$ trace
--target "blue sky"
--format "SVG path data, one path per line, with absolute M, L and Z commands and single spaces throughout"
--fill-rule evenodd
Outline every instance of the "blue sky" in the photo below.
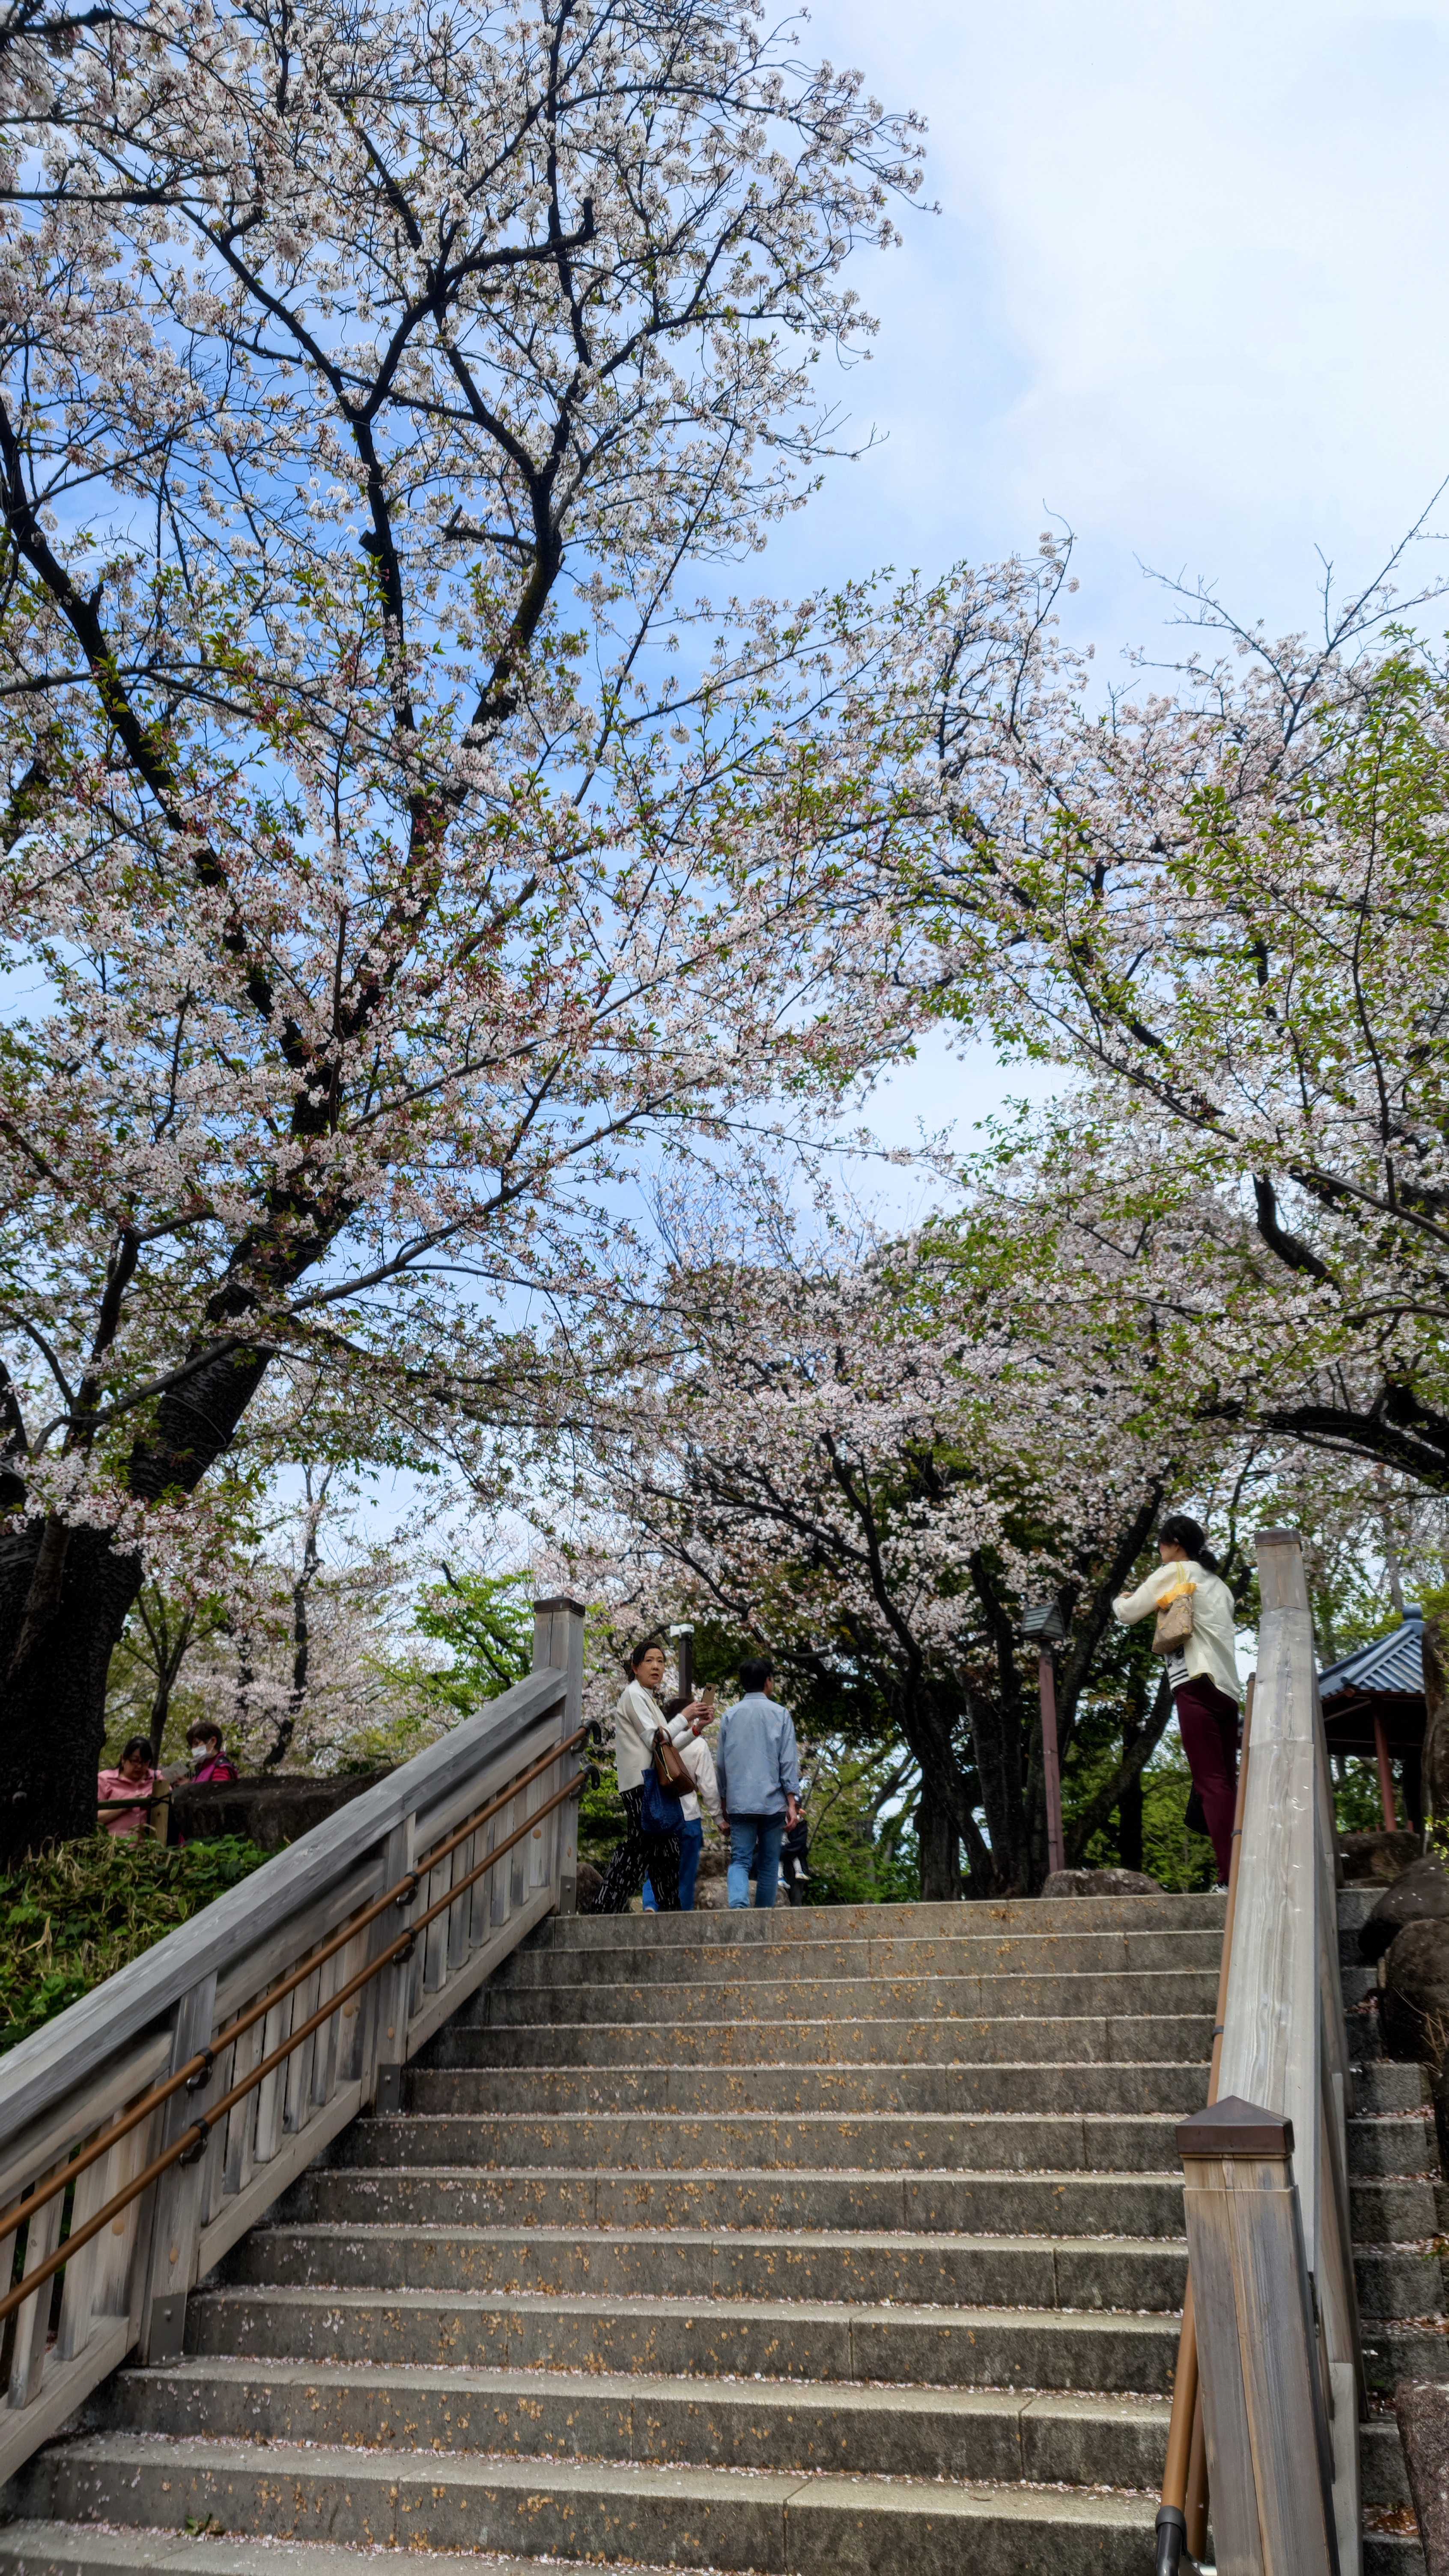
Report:
M 1134 642 L 1171 654 L 1170 607 L 1139 567 L 1210 579 L 1238 613 L 1280 632 L 1315 622 L 1320 548 L 1350 583 L 1375 572 L 1449 469 L 1449 5 L 1397 9 L 1327 0 L 1216 0 L 1208 7 L 1149 0 L 968 0 L 817 0 L 801 50 L 860 67 L 886 105 L 919 107 L 929 118 L 927 193 L 942 211 L 905 215 L 905 249 L 856 262 L 856 284 L 882 322 L 873 357 L 844 386 L 854 426 L 884 433 L 872 455 L 844 466 L 765 559 L 769 586 L 794 588 L 877 561 L 925 567 L 1032 546 L 1049 512 L 1076 531 L 1080 629 L 1107 659 Z M 981 1049 L 958 1071 L 939 1046 L 877 1097 L 875 1116 L 892 1141 L 908 1142 L 916 1121 L 972 1120 L 1017 1084 Z M 1431 522 L 1447 540 L 1420 555 L 1416 578 L 1449 568 L 1449 494 Z

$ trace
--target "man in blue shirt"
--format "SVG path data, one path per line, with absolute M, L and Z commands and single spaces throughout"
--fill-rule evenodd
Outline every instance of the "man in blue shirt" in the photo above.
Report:
M 781 1848 L 785 1834 L 798 1824 L 800 1780 L 797 1744 L 790 1712 L 769 1695 L 773 1666 L 764 1658 L 745 1661 L 739 1670 L 743 1696 L 724 1713 L 716 1759 L 720 1797 L 730 1833 L 731 1853 L 728 1871 L 728 1897 L 731 1910 L 748 1907 L 751 1872 L 756 1879 L 755 1907 L 770 1908 L 776 1899 Z

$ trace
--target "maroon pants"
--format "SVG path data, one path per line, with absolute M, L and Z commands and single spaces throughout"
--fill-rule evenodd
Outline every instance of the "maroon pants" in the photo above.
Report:
M 1181 1737 L 1216 1858 L 1220 1882 L 1228 1880 L 1236 1794 L 1237 1745 L 1239 1714 L 1236 1703 L 1207 1678 L 1195 1676 L 1173 1693 Z

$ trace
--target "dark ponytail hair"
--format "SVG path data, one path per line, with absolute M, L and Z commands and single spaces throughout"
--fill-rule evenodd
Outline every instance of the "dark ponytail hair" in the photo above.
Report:
M 1181 1547 L 1189 1560 L 1201 1565 L 1206 1572 L 1216 1575 L 1220 1573 L 1219 1561 L 1206 1543 L 1205 1533 L 1200 1525 L 1187 1514 L 1175 1513 L 1165 1518 L 1159 1528 L 1158 1537 L 1161 1543 Z

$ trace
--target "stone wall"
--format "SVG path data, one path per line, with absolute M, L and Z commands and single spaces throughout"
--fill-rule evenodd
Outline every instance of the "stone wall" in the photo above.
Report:
M 238 1836 L 250 1839 L 271 1853 L 284 1848 L 388 1775 L 392 1765 L 366 1772 L 318 1777 L 282 1774 L 224 1784 L 182 1782 L 172 1789 L 168 1840 L 173 1843 Z

